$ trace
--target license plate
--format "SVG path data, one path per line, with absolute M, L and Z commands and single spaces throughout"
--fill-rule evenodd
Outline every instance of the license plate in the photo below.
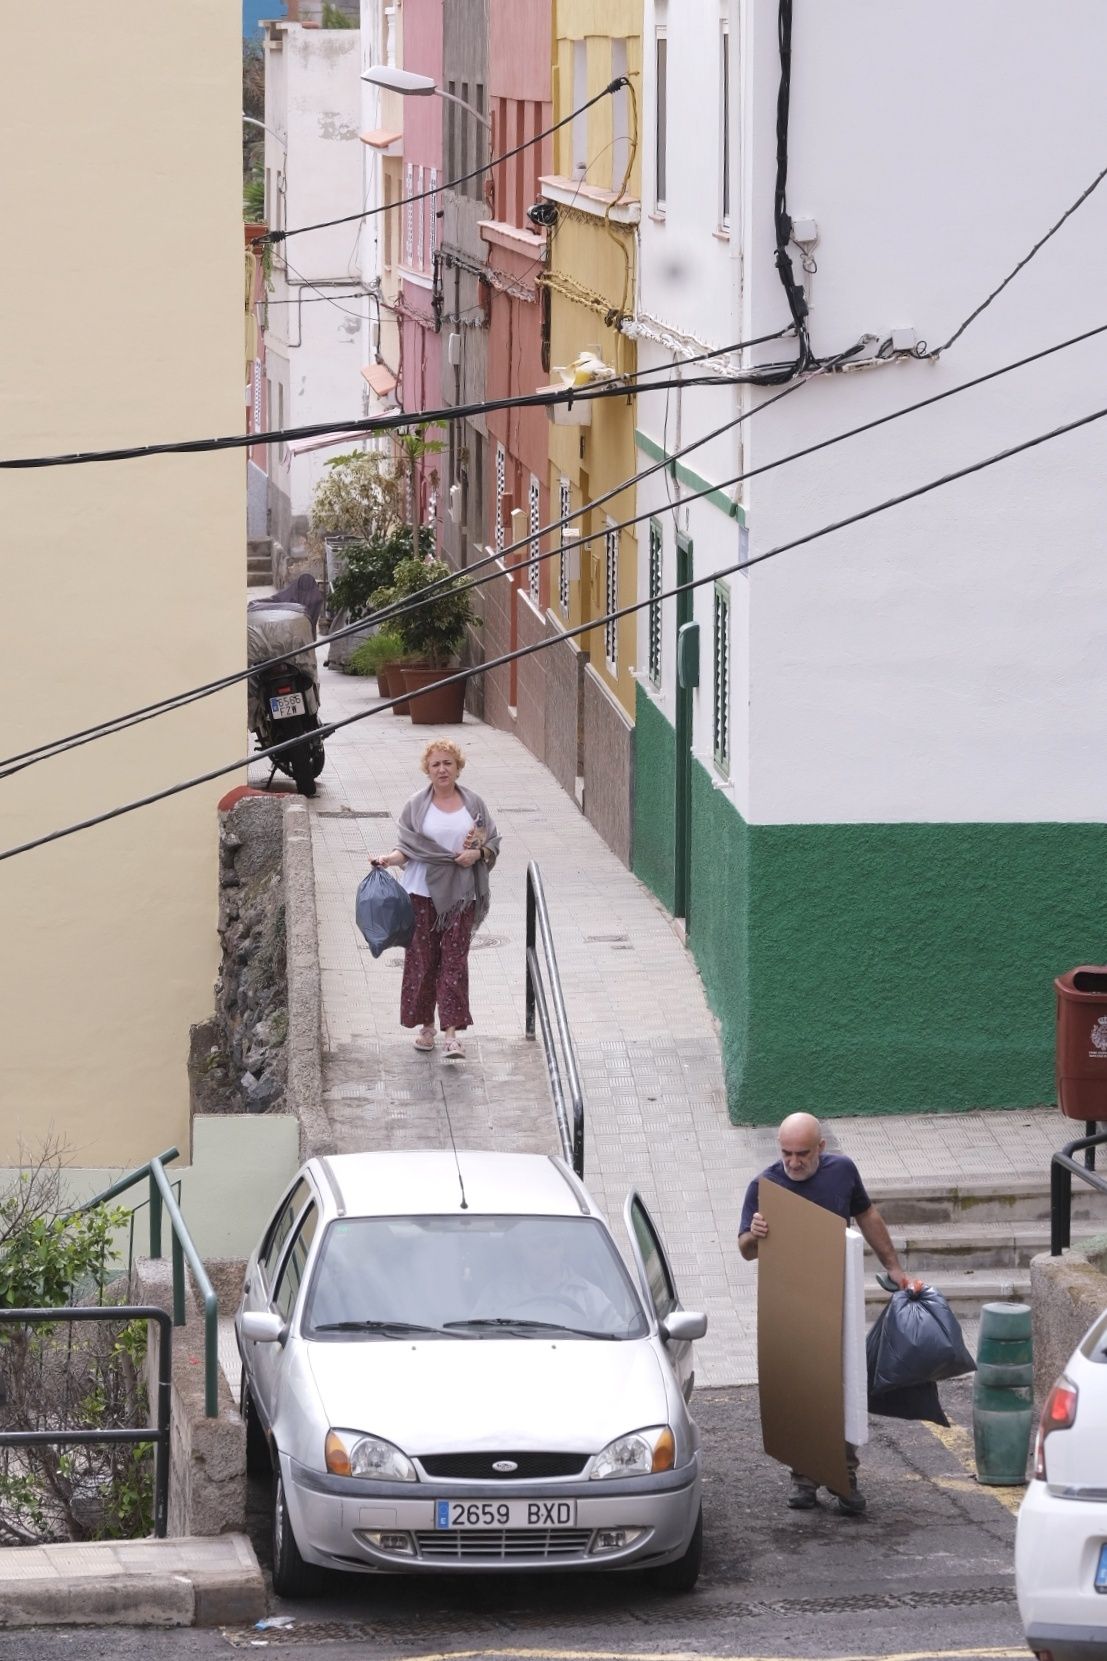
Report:
M 306 712 L 303 695 L 299 693 L 272 696 L 269 700 L 272 717 L 279 719 L 302 715 Z
M 514 1499 L 509 1501 L 436 1500 L 435 1505 L 435 1529 L 440 1530 L 470 1530 L 504 1528 L 523 1529 L 572 1528 L 576 1522 L 576 1500 L 542 1500 Z
M 1107 1593 L 1107 1543 L 1100 1546 L 1099 1557 L 1094 1582 L 1095 1590 L 1100 1593 Z

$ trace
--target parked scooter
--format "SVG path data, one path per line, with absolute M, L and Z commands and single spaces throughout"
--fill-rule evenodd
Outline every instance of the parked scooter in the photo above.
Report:
M 300 794 L 312 797 L 325 760 L 323 741 L 314 735 L 319 729 L 319 686 L 315 639 L 315 621 L 319 609 L 283 598 L 283 593 L 270 599 L 250 602 L 247 607 L 248 664 L 252 667 L 286 653 L 286 661 L 250 675 L 248 683 L 248 722 L 262 750 L 304 734 L 304 742 L 273 758 L 273 777 L 278 769 L 292 777 Z

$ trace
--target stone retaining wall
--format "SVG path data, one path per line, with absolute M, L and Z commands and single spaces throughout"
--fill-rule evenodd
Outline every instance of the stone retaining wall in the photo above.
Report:
M 1085 1332 L 1107 1307 L 1107 1274 L 1103 1273 L 1107 1255 L 1107 1234 L 1083 1241 L 1079 1250 L 1069 1249 L 1057 1258 L 1044 1253 L 1033 1258 L 1030 1265 L 1033 1324 L 1034 1384 L 1035 1400 L 1041 1404 Z

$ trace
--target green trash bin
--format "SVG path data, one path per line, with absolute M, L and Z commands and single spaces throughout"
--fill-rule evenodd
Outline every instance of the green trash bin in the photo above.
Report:
M 999 1302 L 983 1305 L 973 1397 L 973 1423 L 977 1479 L 984 1485 L 1007 1486 L 1024 1485 L 1034 1415 L 1031 1310 L 1028 1304 Z

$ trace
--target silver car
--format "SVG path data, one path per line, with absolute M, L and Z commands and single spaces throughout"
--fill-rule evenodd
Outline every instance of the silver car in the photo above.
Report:
M 297 1597 L 314 1590 L 319 1568 L 387 1572 L 643 1568 L 667 1591 L 688 1591 L 698 1578 L 702 1545 L 700 1437 L 686 1406 L 693 1384 L 692 1341 L 706 1331 L 706 1317 L 682 1310 L 661 1241 L 641 1199 L 632 1192 L 624 1209 L 633 1279 L 594 1203 L 566 1163 L 539 1155 L 432 1151 L 363 1153 L 310 1160 L 282 1199 L 249 1266 L 235 1327 L 242 1358 L 249 1461 L 273 1470 L 273 1580 L 278 1595 Z

